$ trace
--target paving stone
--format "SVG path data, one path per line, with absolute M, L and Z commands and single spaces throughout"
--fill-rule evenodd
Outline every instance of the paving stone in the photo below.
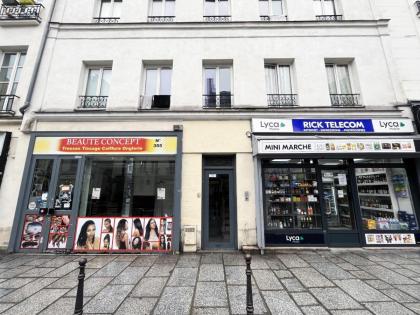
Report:
M 230 307 L 232 314 L 246 314 L 246 303 L 245 303 L 247 295 L 247 286 L 228 286 L 228 290 Z M 267 310 L 264 304 L 261 296 L 257 288 L 253 286 L 253 296 L 254 314 L 266 314 Z
M 273 271 L 269 270 L 253 270 L 253 275 L 256 282 L 260 290 L 281 290 L 284 288 L 283 287 L 275 275 Z
M 388 283 L 385 282 L 381 280 L 365 280 L 364 282 L 371 286 L 372 287 L 376 289 L 388 289 L 393 287 Z
M 246 280 L 247 282 L 246 275 L 246 267 L 244 266 L 227 266 L 225 267 L 226 281 L 228 285 L 246 285 Z
M 92 277 L 85 281 L 84 286 L 84 296 L 90 296 L 88 297 L 94 296 L 97 294 L 111 282 L 114 278 L 112 277 L 96 277 L 94 278 Z M 66 296 L 76 296 L 77 294 L 77 288 L 75 288 L 69 292 Z
M 420 300 L 420 284 L 415 284 L 417 285 L 397 285 L 396 287 L 401 290 L 409 294 L 415 298 L 419 300 Z
M 57 278 L 40 278 L 35 281 L 28 284 L 20 288 L 1 298 L 0 301 L 1 303 L 5 302 L 6 303 L 18 303 L 29 297 L 35 293 L 39 291 L 53 282 L 57 280 Z
M 30 315 L 38 313 L 51 304 L 56 300 L 65 294 L 68 291 L 65 289 L 43 289 L 33 295 L 27 299 L 7 310 L 4 314 L 7 315 L 17 315 L 15 314 L 24 315 Z
M 149 270 L 146 274 L 147 277 L 168 277 L 172 274 L 171 273 L 175 266 L 175 264 L 154 264 Z
M 418 273 L 408 269 L 402 268 L 401 268 L 398 266 L 397 268 L 393 269 L 392 270 L 404 276 L 412 279 L 420 276 Z
M 0 313 L 1 313 L 14 306 L 16 304 L 10 303 L 1 303 L 0 306 Z
M 117 256 L 117 258 L 113 261 L 115 262 L 119 261 L 132 262 L 136 259 L 136 256 L 132 255 L 119 255 L 121 256 Z
M 147 278 L 143 278 L 139 283 L 133 290 L 131 296 L 136 297 L 156 297 L 160 296 L 161 293 L 168 279 L 169 278 L 159 277 L 151 277 Z
M 143 255 L 138 257 L 131 263 L 131 266 L 140 267 L 149 267 L 153 265 L 157 258 L 157 256 L 147 256 Z
M 49 267 L 58 268 L 74 260 L 74 256 L 59 256 L 55 258 L 51 260 L 50 260 L 44 264 L 43 263 L 43 267 Z
M 297 305 L 302 306 L 314 305 L 318 304 L 317 300 L 309 293 L 303 292 L 299 292 L 301 293 L 291 293 L 292 298 L 294 299 Z
M 355 277 L 355 276 L 344 270 L 340 268 L 336 265 L 332 263 L 311 263 L 312 266 L 329 279 L 350 279 Z
M 278 270 L 274 271 L 276 275 L 279 279 L 288 278 L 292 278 L 294 277 L 292 273 L 290 271 L 284 270 Z
M 416 265 L 402 265 L 399 267 L 404 267 L 402 268 L 407 269 L 415 272 L 420 275 L 420 265 L 418 264 Z
M 416 282 L 410 279 L 391 270 L 381 266 L 366 266 L 364 269 L 368 272 L 374 275 L 380 275 L 381 280 L 382 280 L 391 284 L 416 284 Z
M 191 255 L 187 254 L 189 255 L 184 255 L 179 258 L 177 263 L 176 267 L 198 267 L 200 264 L 200 260 L 201 256 L 199 255 Z
M 228 308 L 194 308 L 192 314 L 195 315 L 229 315 L 230 313 Z
M 334 256 L 331 256 L 327 257 L 328 260 L 333 263 L 337 264 L 341 264 L 346 263 L 346 261 L 338 257 Z
M 52 271 L 45 275 L 45 277 L 62 277 L 79 268 L 79 263 L 74 261 L 69 263 L 68 263 Z M 89 268 L 91 267 L 89 264 Z
M 350 271 L 351 274 L 358 278 L 362 280 L 375 280 L 377 279 L 376 276 L 373 275 L 362 270 L 358 270 L 360 271 Z
M 340 263 L 336 265 L 344 270 L 349 271 L 355 271 L 360 270 L 359 268 L 349 263 L 345 262 L 346 263 Z
M 267 265 L 273 270 L 285 270 L 288 268 L 275 256 L 270 256 L 267 260 Z
M 292 272 L 295 276 L 297 278 L 302 282 L 304 286 L 309 287 L 324 287 L 335 286 L 329 280 L 314 269 L 312 268 L 294 268 L 296 269 L 291 269 Z
M 415 302 L 419 302 L 411 296 L 404 292 L 400 290 L 396 289 L 386 289 L 380 291 L 383 293 L 394 300 L 400 303 Z
M 137 284 L 147 271 L 150 268 L 146 267 L 128 267 L 114 279 L 111 284 Z
M 272 314 L 285 314 L 289 315 L 298 314 L 303 314 L 299 309 L 295 303 L 287 293 L 286 291 L 261 291 L 267 306 Z
M 308 252 L 310 253 L 300 253 L 298 256 L 307 262 L 310 263 L 322 262 L 327 263 L 328 261 L 327 259 L 319 254 L 314 252 L 312 253 Z
M 13 291 L 13 289 L 10 289 L 0 288 L 0 297 L 2 297 Z
M 334 282 L 344 291 L 351 296 L 356 300 L 360 302 L 383 301 L 389 301 L 390 299 L 386 295 L 364 283 L 364 282 L 358 279 L 352 279 L 348 280 L 335 280 Z
M 195 295 L 194 304 L 195 307 L 227 307 L 228 305 L 227 297 L 226 286 L 224 282 L 198 282 L 196 287 L 196 291 Z
M 193 296 L 194 292 L 194 288 L 190 287 L 166 287 L 155 309 L 154 314 L 158 315 L 177 314 L 177 315 L 190 314 L 191 303 Z
M 10 279 L 16 277 L 21 274 L 30 270 L 33 269 L 33 266 L 26 266 L 22 265 L 14 268 L 9 269 L 6 271 L 0 274 L 0 278 Z
M 48 288 L 66 288 L 70 289 L 76 287 L 78 284 L 78 280 L 79 270 L 77 269 L 71 272 L 65 276 L 59 279 L 47 287 Z M 93 274 L 98 270 L 96 269 L 85 269 L 85 281 Z
M 28 277 L 41 277 L 49 273 L 54 270 L 56 269 L 54 268 L 39 268 L 37 267 L 18 275 L 17 277 L 27 278 Z
M 399 265 L 396 264 L 392 262 L 386 261 L 382 262 L 377 262 L 377 265 L 380 265 L 386 268 L 391 269 L 395 269 L 399 268 Z
M 51 261 L 51 258 L 39 257 L 37 258 L 32 260 L 25 263 L 25 265 L 32 266 L 41 266 Z
M 375 265 L 376 263 L 361 256 L 356 254 L 342 254 L 344 255 L 340 255 L 340 258 L 356 266 L 362 266 Z
M 330 312 L 334 315 L 371 315 L 372 313 L 366 310 L 334 310 Z
M 420 303 L 405 303 L 404 305 L 413 311 L 418 314 L 420 314 Z
M 115 314 L 118 315 L 146 315 L 151 314 L 152 311 L 157 301 L 157 298 L 127 298 L 120 306 Z
M 155 261 L 155 264 L 171 264 L 175 265 L 177 262 L 179 257 L 178 255 L 168 254 L 159 254 L 161 255 L 157 255 L 157 257 Z
M 73 315 L 75 306 L 76 298 L 74 297 L 61 297 L 53 303 L 40 313 L 38 314 L 41 315 L 54 315 L 58 314 L 63 315 Z M 91 298 L 90 297 L 86 297 L 83 301 L 85 305 Z
M 84 313 L 111 313 L 115 312 L 120 305 L 128 295 L 134 286 L 132 285 L 110 285 L 106 287 L 93 298 L 88 302 L 84 308 Z
M 8 279 L 0 283 L 0 288 L 12 289 L 16 289 L 21 287 L 35 280 L 35 278 L 11 278 L 13 279 Z
M 99 256 L 94 258 L 88 262 L 87 267 L 92 268 L 102 268 L 109 263 L 116 259 L 118 257 L 111 255 L 107 256 Z M 78 266 L 78 262 L 76 262 L 77 264 Z
M 224 281 L 224 272 L 223 265 L 221 264 L 204 264 L 206 265 L 201 265 L 199 273 L 199 276 L 198 281 Z
M 339 309 L 359 309 L 363 307 L 352 298 L 348 295 L 338 288 L 311 288 L 310 291 L 321 303 L 324 307 L 330 310 Z
M 251 263 L 251 266 L 252 270 L 265 269 L 270 269 L 270 268 L 263 257 L 259 256 L 253 256 Z
M 206 254 L 202 255 L 201 262 L 201 264 L 221 264 L 223 263 L 223 259 L 222 254 L 212 253 L 210 254 Z
M 309 264 L 299 257 L 298 255 L 294 254 L 279 254 L 281 255 L 277 255 L 277 256 L 284 265 L 289 268 L 296 268 L 305 267 L 309 267 Z
M 304 314 L 307 315 L 329 315 L 329 313 L 321 306 L 305 306 L 301 308 Z
M 375 303 L 366 303 L 365 306 L 375 314 L 379 315 L 388 314 L 409 315 L 413 315 L 414 313 L 400 304 L 395 302 L 377 302 Z
M 198 272 L 198 268 L 175 268 L 168 282 L 168 286 L 177 286 L 181 287 L 190 286 L 194 287 L 195 286 Z
M 226 266 L 239 266 L 246 265 L 244 255 L 240 254 L 223 254 L 223 259 L 225 267 Z
M 95 274 L 93 277 L 109 277 L 116 276 L 122 272 L 130 263 L 131 262 L 123 261 L 113 261 L 108 264 L 97 272 Z
M 287 279 L 282 279 L 280 280 L 281 282 L 288 292 L 295 292 L 306 291 L 306 290 L 298 280 L 294 278 L 285 278 Z

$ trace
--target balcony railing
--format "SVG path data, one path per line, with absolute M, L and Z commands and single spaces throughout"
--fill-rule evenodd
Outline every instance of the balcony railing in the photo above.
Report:
M 297 106 L 297 94 L 267 94 L 267 99 L 269 108 L 270 107 L 274 107 L 291 106 Z
M 203 16 L 205 22 L 230 22 L 231 20 L 231 16 Z
M 15 100 L 15 99 L 19 98 L 18 96 L 14 95 L 0 95 L 0 114 L 16 115 L 14 114 L 16 113 L 12 110 L 13 108 L 13 104 Z
M 108 97 L 109 96 L 80 96 L 80 100 L 79 109 L 94 109 L 92 110 L 101 109 L 105 109 L 107 105 Z
M 141 96 L 140 99 L 140 104 L 139 109 L 142 110 L 162 110 L 169 109 L 170 105 L 171 95 L 155 95 L 151 96 Z
M 120 18 L 118 17 L 95 17 L 94 19 L 96 23 L 101 24 L 112 24 L 119 23 Z
M 37 4 L 33 5 L 1 5 L 0 10 L 0 20 L 34 20 L 38 22 L 42 21 L 41 20 L 40 15 L 41 8 L 43 8 L 43 4 Z
M 343 20 L 343 16 L 341 15 L 317 15 L 316 18 L 316 20 L 321 21 L 341 21 Z
M 231 108 L 231 107 L 233 103 L 233 95 L 229 94 L 223 95 L 225 94 L 219 95 L 213 94 L 215 95 L 203 95 L 203 107 L 206 108 Z
M 342 107 L 346 107 L 361 106 L 360 101 L 360 94 L 330 94 L 330 97 L 332 106 Z
M 260 15 L 260 20 L 263 21 L 287 21 L 288 19 L 289 18 L 285 15 L 279 16 L 274 16 L 262 15 L 261 17 Z
M 148 16 L 148 22 L 151 23 L 170 23 L 175 21 L 175 16 Z
M 419 0 L 415 2 L 415 4 L 417 8 L 418 12 L 417 13 L 418 16 L 420 16 L 420 0 Z

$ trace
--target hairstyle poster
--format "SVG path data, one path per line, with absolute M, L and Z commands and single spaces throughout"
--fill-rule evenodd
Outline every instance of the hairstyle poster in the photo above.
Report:
M 85 217 L 78 218 L 77 231 L 74 248 L 75 251 L 104 251 L 117 252 L 121 251 L 140 252 L 166 252 L 172 250 L 172 227 L 173 217 L 93 217 L 89 218 Z
M 80 251 L 99 251 L 100 249 L 101 232 L 102 224 L 102 218 L 79 218 L 78 221 L 76 232 L 75 242 L 74 246 L 75 250 Z
M 42 233 L 44 220 L 44 216 L 36 215 L 26 215 L 23 228 L 20 249 L 38 249 L 40 245 L 42 238 Z
M 70 221 L 70 216 L 66 215 L 60 215 L 56 216 L 52 216 L 51 221 L 48 240 L 48 244 L 47 249 L 65 249 L 66 247 L 68 237 Z

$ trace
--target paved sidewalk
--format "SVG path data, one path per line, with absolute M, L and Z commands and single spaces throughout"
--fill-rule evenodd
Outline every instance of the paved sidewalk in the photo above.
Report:
M 275 255 L 253 256 L 252 266 L 253 272 L 255 314 L 338 314 L 342 315 L 353 314 L 420 314 L 420 249 L 368 250 L 314 250 L 296 251 L 292 249 Z M 242 253 L 213 253 L 206 254 L 150 256 L 130 255 L 88 255 L 84 313 L 92 314 L 244 314 L 246 297 L 245 261 Z M 74 309 L 78 270 L 78 260 L 83 256 L 73 255 L 14 255 L 0 256 L 0 314 L 72 314 Z

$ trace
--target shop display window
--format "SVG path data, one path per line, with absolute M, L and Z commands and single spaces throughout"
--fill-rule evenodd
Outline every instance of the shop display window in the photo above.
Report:
M 407 174 L 405 169 L 401 167 L 383 167 L 372 165 L 360 166 L 355 169 L 360 205 L 364 229 L 369 230 L 418 230 L 418 225 L 412 201 L 410 189 Z
M 267 167 L 263 169 L 264 175 L 265 209 L 265 214 L 266 230 L 299 229 L 318 229 L 322 227 L 318 188 L 316 177 L 316 173 L 314 168 L 303 168 L 295 167 L 289 168 Z
M 174 192 L 175 162 L 171 160 L 164 160 L 148 159 L 137 157 L 88 157 L 86 161 L 85 165 L 79 216 L 96 217 L 101 216 L 115 216 L 164 217 L 173 215 L 173 210 L 174 202 L 173 198 Z

